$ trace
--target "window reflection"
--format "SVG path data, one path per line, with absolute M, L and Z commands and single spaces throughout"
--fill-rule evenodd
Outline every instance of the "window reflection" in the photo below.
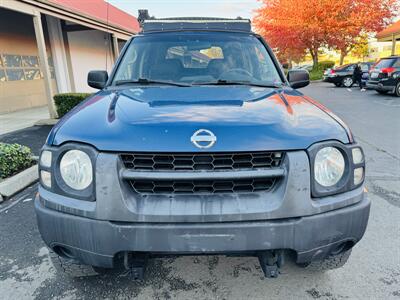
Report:
M 34 80 L 41 79 L 41 73 L 39 69 L 25 69 L 25 76 L 26 80 Z
M 7 75 L 8 81 L 12 81 L 25 80 L 25 78 L 24 74 L 23 69 L 6 69 L 6 73 Z
M 5 72 L 4 70 L 0 69 L 0 82 L 5 82 L 6 81 L 6 77 Z
M 38 80 L 43 78 L 43 75 L 40 69 L 39 60 L 38 56 L 30 55 L 4 54 L 0 54 L 0 82 L 12 81 L 31 80 Z M 55 78 L 54 73 L 54 68 L 51 56 L 49 58 L 51 78 Z
M 22 56 L 22 62 L 24 67 L 30 67 L 39 68 L 39 61 L 37 56 Z
M 22 60 L 20 55 L 13 55 L 5 54 L 7 55 L 3 55 L 3 58 L 5 67 L 21 67 L 21 62 Z

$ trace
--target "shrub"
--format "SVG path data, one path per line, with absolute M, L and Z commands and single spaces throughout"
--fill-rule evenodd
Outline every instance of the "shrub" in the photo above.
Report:
M 310 80 L 318 80 L 322 79 L 324 71 L 329 68 L 332 68 L 335 64 L 335 62 L 331 61 L 322 61 L 318 63 L 318 65 L 313 67 L 313 69 L 309 72 L 310 74 Z
M 316 69 L 312 69 L 309 73 L 310 77 L 310 80 L 318 80 L 322 79 L 324 70 L 322 69 L 314 68 Z
M 70 111 L 71 109 L 91 95 L 92 94 L 84 93 L 64 93 L 62 94 L 58 94 L 54 96 L 54 100 L 55 102 L 56 108 L 59 118 L 60 118 Z
M 0 143 L 0 180 L 11 176 L 33 165 L 32 153 L 30 148 L 18 144 L 14 144 Z
M 335 64 L 335 62 L 333 61 L 322 61 L 318 63 L 318 68 L 321 69 L 325 70 L 329 68 L 332 68 Z

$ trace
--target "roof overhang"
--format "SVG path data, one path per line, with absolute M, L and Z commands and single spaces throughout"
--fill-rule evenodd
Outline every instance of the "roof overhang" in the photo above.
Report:
M 377 41 L 380 42 L 389 42 L 393 40 L 393 36 L 395 40 L 400 41 L 400 33 L 397 34 L 393 34 L 384 36 L 377 37 Z
M 396 21 L 398 22 L 394 23 L 385 29 L 378 33 L 377 33 L 376 37 L 379 42 L 383 42 L 392 41 L 394 37 L 395 40 L 400 40 L 400 21 Z
M 0 0 L 0 7 L 32 15 L 36 15 L 40 13 L 52 16 L 60 19 L 78 24 L 89 28 L 111 33 L 120 39 L 127 40 L 136 32 L 127 31 L 126 29 L 113 25 L 83 13 L 73 12 L 62 6 L 45 0 Z

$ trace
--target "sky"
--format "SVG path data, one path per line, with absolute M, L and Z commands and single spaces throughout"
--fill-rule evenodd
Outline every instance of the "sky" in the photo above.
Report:
M 235 18 L 239 16 L 245 18 L 251 18 L 253 14 L 253 10 L 260 6 L 260 2 L 256 0 L 173 0 L 108 0 L 108 2 L 121 9 L 135 16 L 137 16 L 138 9 L 148 9 L 150 15 L 160 18 L 163 17 L 185 17 L 189 16 L 210 17 L 222 17 Z

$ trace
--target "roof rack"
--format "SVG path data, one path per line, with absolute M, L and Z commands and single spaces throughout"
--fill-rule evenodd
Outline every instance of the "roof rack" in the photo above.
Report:
M 166 18 L 158 18 L 150 17 L 147 11 L 143 10 L 140 12 L 141 18 L 142 33 L 173 31 L 194 30 L 225 31 L 240 32 L 251 32 L 251 23 L 249 19 L 243 19 L 239 17 L 235 19 L 221 18 L 188 17 Z

